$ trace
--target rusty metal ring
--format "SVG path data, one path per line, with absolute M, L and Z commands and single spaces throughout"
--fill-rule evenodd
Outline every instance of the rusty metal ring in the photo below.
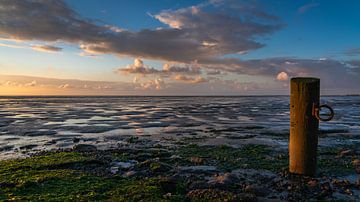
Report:
M 334 110 L 329 106 L 325 104 L 318 106 L 315 113 L 314 114 L 317 119 L 321 121 L 330 121 L 334 116 Z M 319 111 L 320 113 L 321 108 L 327 108 L 330 112 L 330 114 L 326 114 L 329 116 L 326 118 L 324 118 L 320 117 Z

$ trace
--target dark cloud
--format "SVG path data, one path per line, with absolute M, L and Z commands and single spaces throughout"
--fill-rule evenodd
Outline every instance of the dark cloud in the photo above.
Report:
M 63 1 L 57 0 L 2 0 L 0 3 L 0 36 L 14 39 L 27 40 L 58 41 L 64 41 L 78 43 L 82 41 L 87 41 L 98 42 L 106 36 L 107 29 L 81 17 L 74 11 L 67 6 Z
M 189 8 L 181 9 L 174 11 L 164 11 L 157 15 L 155 15 L 155 18 L 175 29 L 179 29 L 186 33 L 191 39 L 197 41 L 202 46 L 201 49 L 206 50 L 206 55 L 203 57 L 214 56 L 219 56 L 231 53 L 239 53 L 260 48 L 264 46 L 264 45 L 254 40 L 254 37 L 257 36 L 269 34 L 281 28 L 281 25 L 276 22 L 270 21 L 267 23 L 260 23 L 255 20 L 256 16 L 249 17 L 250 13 L 243 12 L 247 17 L 236 15 L 235 12 L 228 12 L 228 10 L 224 10 L 223 12 L 207 12 L 204 8 L 195 6 Z M 245 9 L 247 7 L 239 7 L 238 12 Z M 235 13 L 232 15 L 228 13 Z
M 256 20 L 258 14 L 252 18 L 247 17 L 250 12 L 246 13 L 246 17 L 239 15 L 229 15 L 225 7 L 216 13 L 205 9 L 213 5 L 211 4 L 171 11 L 164 11 L 154 17 L 171 27 L 154 30 L 145 29 L 138 32 L 127 31 L 113 26 L 101 25 L 82 17 L 60 0 L 1 0 L 0 5 L 0 37 L 23 40 L 61 41 L 79 44 L 88 53 L 106 53 L 120 55 L 125 55 L 179 62 L 188 62 L 208 58 L 221 56 L 225 54 L 242 52 L 260 48 L 264 45 L 256 41 L 255 37 L 272 33 L 281 27 L 278 22 L 271 20 L 265 23 Z

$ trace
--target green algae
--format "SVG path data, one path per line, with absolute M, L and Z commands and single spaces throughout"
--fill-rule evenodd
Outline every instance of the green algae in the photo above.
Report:
M 128 150 L 99 151 L 90 153 L 70 152 L 48 152 L 40 155 L 22 159 L 0 161 L 0 201 L 8 200 L 17 201 L 112 201 L 182 201 L 191 200 L 195 201 L 208 200 L 234 200 L 245 197 L 231 191 L 228 185 L 229 190 L 216 191 L 212 190 L 201 190 L 189 192 L 187 179 L 170 180 L 169 177 L 175 173 L 171 169 L 180 166 L 205 165 L 214 166 L 221 172 L 226 172 L 241 168 L 252 169 L 263 169 L 278 173 L 288 168 L 288 155 L 286 150 L 276 150 L 272 147 L 260 145 L 245 145 L 239 148 L 235 148 L 227 146 L 202 146 L 191 144 L 170 149 L 159 148 Z M 318 154 L 318 170 L 319 176 L 337 176 L 355 174 L 354 166 L 350 163 L 358 157 L 357 152 L 359 144 L 328 148 L 320 148 Z M 124 177 L 120 174 L 110 174 L 111 162 L 134 160 L 140 162 L 134 167 L 134 171 L 146 174 Z M 340 152 L 350 148 L 352 153 L 339 157 Z
M 165 192 L 161 187 L 157 178 L 138 179 L 134 178 L 125 178 L 117 175 L 111 176 L 97 173 L 93 170 L 106 170 L 105 164 L 92 154 L 85 154 L 74 152 L 59 152 L 23 159 L 0 161 L 0 201 L 5 200 L 20 201 L 24 200 L 43 201 L 82 201 L 95 200 L 137 201 L 141 200 L 150 201 L 167 201 L 181 197 L 176 192 L 168 199 L 163 199 Z M 90 165 L 96 161 L 96 168 Z
M 212 165 L 217 167 L 223 170 L 230 170 L 240 168 L 266 169 L 273 171 L 278 171 L 287 165 L 287 160 L 286 156 L 282 155 L 278 155 L 275 157 L 271 155 L 274 151 L 269 147 L 261 145 L 246 145 L 240 148 L 233 148 L 225 145 L 219 146 L 199 146 L 194 144 L 183 147 L 179 149 L 179 155 L 186 158 L 197 157 L 204 159 L 204 163 L 208 165 Z

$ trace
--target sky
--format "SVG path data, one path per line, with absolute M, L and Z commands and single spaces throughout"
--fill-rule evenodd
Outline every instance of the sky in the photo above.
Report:
M 289 82 L 292 77 L 317 77 L 321 79 L 321 94 L 360 94 L 360 0 L 331 0 L 289 1 L 282 0 L 264 1 L 218 0 L 198 1 L 185 0 L 160 0 L 156 1 L 140 0 L 128 1 L 116 0 L 0 0 L 0 95 L 278 95 L 289 94 Z

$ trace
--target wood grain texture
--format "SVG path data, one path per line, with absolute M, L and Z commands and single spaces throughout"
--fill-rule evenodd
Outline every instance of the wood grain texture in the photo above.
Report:
M 313 103 L 318 104 L 320 95 L 320 80 L 316 78 L 292 78 L 290 83 L 291 87 L 290 102 L 290 129 L 289 152 L 289 171 L 292 173 L 313 176 L 316 174 L 316 160 L 318 140 L 318 130 L 319 122 L 312 114 Z

